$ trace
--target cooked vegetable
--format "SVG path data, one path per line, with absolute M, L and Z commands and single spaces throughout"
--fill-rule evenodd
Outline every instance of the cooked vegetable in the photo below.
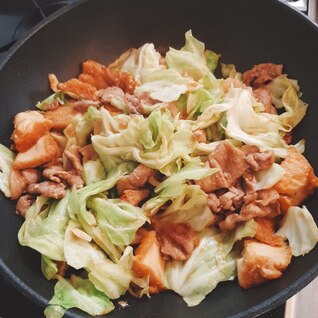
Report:
M 9 185 L 9 178 L 13 163 L 15 159 L 15 153 L 10 150 L 6 147 L 4 145 L 0 144 L 0 189 L 4 194 L 7 197 L 11 197 L 11 191 Z
M 302 208 L 295 206 L 291 206 L 286 213 L 277 234 L 282 236 L 284 239 L 288 239 L 289 244 L 292 250 L 292 254 L 295 256 L 299 256 L 304 255 L 310 252 L 315 246 L 318 241 L 318 229 L 316 224 L 312 216 L 306 207 L 304 205 Z
M 189 306 L 197 306 L 220 282 L 232 280 L 237 276 L 241 287 L 248 288 L 282 276 L 292 257 L 306 254 L 314 248 L 318 240 L 318 228 L 308 209 L 298 207 L 318 186 L 313 168 L 304 156 L 305 140 L 292 145 L 292 131 L 304 117 L 308 107 L 302 100 L 298 82 L 283 75 L 283 64 L 261 63 L 242 73 L 232 64 L 221 64 L 222 79 L 213 75 L 222 56 L 208 49 L 188 31 L 185 35 L 185 45 L 180 49 L 170 48 L 164 56 L 151 43 L 126 51 L 108 67 L 94 60 L 84 61 L 80 75 L 61 84 L 54 74 L 49 74 L 50 86 L 55 93 L 36 105 L 39 110 L 21 112 L 15 116 L 12 151 L 0 144 L 0 190 L 8 197 L 17 201 L 16 213 L 25 218 L 18 234 L 19 243 L 37 250 L 41 255 L 41 270 L 47 280 L 57 280 L 54 293 L 45 312 L 47 318 L 61 318 L 67 309 L 76 307 L 92 315 L 103 315 L 115 309 L 112 301 L 128 292 L 137 297 L 172 290 L 179 294 Z

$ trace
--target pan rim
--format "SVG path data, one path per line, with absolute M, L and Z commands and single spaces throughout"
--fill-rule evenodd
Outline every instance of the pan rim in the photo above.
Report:
M 244 311 L 227 317 L 230 318 L 252 318 L 271 310 L 275 308 L 297 293 L 312 281 L 318 276 L 318 262 L 312 268 L 283 290 L 254 306 Z M 46 306 L 49 300 L 31 288 L 14 273 L 4 262 L 0 255 L 0 274 L 8 284 L 12 286 L 31 301 L 43 308 Z M 22 45 L 31 38 L 34 34 L 53 21 L 73 9 L 89 1 L 90 0 L 79 0 L 78 2 L 66 6 L 58 10 L 35 26 L 30 30 L 8 50 L 6 56 L 0 64 L 0 74 L 4 67 L 11 58 Z M 306 23 L 315 29 L 318 34 L 318 24 L 303 13 L 297 10 L 288 3 L 283 0 L 270 0 L 273 5 L 282 6 L 292 14 L 298 15 L 300 19 L 304 19 L 304 23 Z M 65 313 L 65 317 L 74 318 L 81 317 L 77 314 L 78 310 L 70 310 Z

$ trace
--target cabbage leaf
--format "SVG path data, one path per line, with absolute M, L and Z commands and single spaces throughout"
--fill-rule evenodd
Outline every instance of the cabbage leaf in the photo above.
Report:
M 43 255 L 55 261 L 65 261 L 64 252 L 64 236 L 69 217 L 67 210 L 68 201 L 70 196 L 70 191 L 67 192 L 64 198 L 60 200 L 53 200 L 44 211 L 42 209 L 47 203 L 48 199 L 42 196 L 39 196 L 36 201 L 27 211 L 25 216 L 26 218 L 18 233 L 18 240 L 21 245 L 30 247 L 36 250 Z
M 86 279 L 73 275 L 68 279 L 64 279 L 63 277 L 59 277 L 54 289 L 54 295 L 49 302 L 49 305 L 44 312 L 46 318 L 59 318 L 63 316 L 65 311 L 70 308 L 78 308 L 93 316 L 102 315 L 107 314 L 115 308 L 113 304 L 105 294 L 94 287 L 93 283 Z
M 306 207 L 304 205 L 302 208 L 295 206 L 290 206 L 282 221 L 281 226 L 276 233 L 281 236 L 285 239 L 288 239 L 289 244 L 292 250 L 292 255 L 297 256 L 304 255 L 310 252 L 315 246 L 318 241 L 318 229 L 316 224 L 312 216 Z
M 133 161 L 141 163 L 151 168 L 161 170 L 168 164 L 175 164 L 180 158 L 185 159 L 189 159 L 189 154 L 196 148 L 197 142 L 192 132 L 188 129 L 181 128 L 176 130 L 169 114 L 156 110 L 151 113 L 149 117 L 145 118 L 141 116 L 135 116 L 129 123 L 126 129 L 119 133 L 108 136 L 107 137 L 96 135 L 92 137 L 92 143 L 96 152 L 97 152 L 107 171 L 114 169 L 119 164 L 125 161 Z
M 185 262 L 175 261 L 167 263 L 166 268 L 166 286 L 179 294 L 190 307 L 198 305 L 217 285 L 221 281 L 233 280 L 236 274 L 236 254 L 232 253 L 226 255 L 223 251 L 222 246 L 222 235 L 216 230 L 207 228 L 200 234 L 200 243 L 194 250 L 190 258 Z
M 11 193 L 9 185 L 9 179 L 12 168 L 13 163 L 15 159 L 15 155 L 11 150 L 4 146 L 4 145 L 0 144 L 0 189 L 4 194 L 7 197 L 11 197 Z

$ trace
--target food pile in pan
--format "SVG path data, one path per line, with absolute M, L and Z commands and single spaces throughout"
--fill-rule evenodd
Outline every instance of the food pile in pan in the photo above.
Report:
M 318 229 L 309 211 L 302 204 L 318 185 L 318 180 L 310 164 L 303 155 L 305 145 L 303 140 L 293 144 L 292 131 L 305 115 L 308 104 L 303 103 L 297 81 L 290 79 L 283 72 L 283 66 L 269 63 L 256 65 L 241 75 L 233 65 L 220 65 L 223 78 L 216 78 L 214 74 L 220 56 L 209 50 L 188 31 L 185 46 L 179 50 L 171 48 L 163 56 L 149 42 L 138 49 L 130 49 L 107 67 L 93 60 L 84 61 L 81 76 L 62 83 L 51 73 L 49 79 L 53 94 L 36 105 L 37 110 L 28 110 L 15 115 L 11 148 L 0 145 L 0 188 L 6 197 L 17 200 L 16 212 L 25 219 L 18 234 L 20 244 L 37 250 L 42 256 L 41 268 L 46 279 L 56 280 L 55 293 L 45 312 L 46 317 L 61 317 L 68 308 L 77 307 L 92 315 L 106 314 L 114 309 L 113 301 L 128 292 L 137 297 L 172 290 L 179 294 L 189 306 L 196 306 L 222 281 L 232 280 L 237 276 L 241 288 L 249 288 L 272 279 L 280 278 L 294 256 L 304 255 L 313 249 L 318 239 Z

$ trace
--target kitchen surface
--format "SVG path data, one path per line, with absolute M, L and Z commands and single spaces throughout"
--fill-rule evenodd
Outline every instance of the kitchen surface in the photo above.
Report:
M 45 0 L 1 0 L 0 7 L 0 64 L 6 57 L 7 53 L 11 46 L 28 32 L 31 28 L 47 18 L 51 14 L 64 7 L 77 2 L 79 0 L 67 0 L 63 1 Z M 273 310 L 258 317 L 262 318 L 298 318 L 302 317 L 311 318 L 316 318 L 318 315 L 318 278 L 299 293 L 293 297 L 284 304 Z M 43 317 L 43 309 L 34 304 L 28 299 L 13 288 L 0 276 L 0 318 L 8 318 L 27 317 L 38 318 Z M 318 17 L 318 6 L 316 0 L 303 0 L 291 1 L 288 2 L 296 8 L 304 13 L 314 20 Z

